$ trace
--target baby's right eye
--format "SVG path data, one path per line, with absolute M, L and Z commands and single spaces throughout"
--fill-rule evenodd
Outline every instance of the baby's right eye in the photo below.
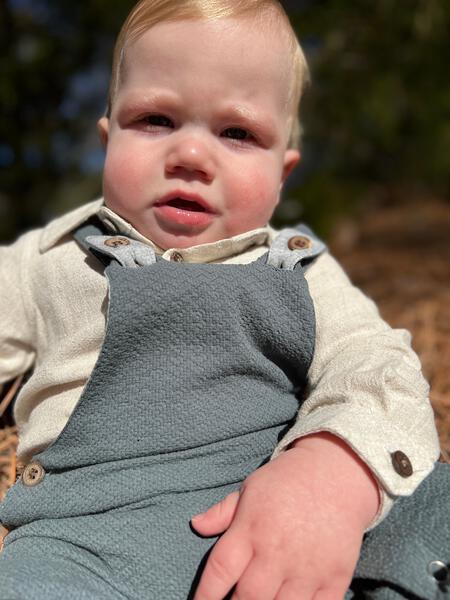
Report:
M 165 128 L 166 127 L 173 128 L 174 126 L 173 122 L 167 117 L 163 115 L 148 115 L 143 118 L 143 122 L 147 125 L 151 127 L 161 127 Z

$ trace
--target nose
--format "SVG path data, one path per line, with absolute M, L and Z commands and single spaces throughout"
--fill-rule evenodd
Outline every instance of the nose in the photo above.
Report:
M 189 134 L 174 140 L 172 145 L 167 155 L 165 168 L 168 175 L 175 175 L 189 179 L 196 178 L 200 178 L 208 183 L 213 180 L 215 175 L 215 164 L 212 155 L 212 151 L 207 142 L 199 136 L 193 134 Z

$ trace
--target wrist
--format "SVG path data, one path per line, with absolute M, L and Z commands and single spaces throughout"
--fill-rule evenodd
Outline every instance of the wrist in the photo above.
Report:
M 356 516 L 360 519 L 364 529 L 368 528 L 375 519 L 380 510 L 381 498 L 380 488 L 377 480 L 368 466 L 344 440 L 328 432 L 319 432 L 295 440 L 288 448 L 289 452 L 294 451 L 309 452 L 317 463 L 333 475 L 329 479 L 337 499 L 340 494 L 343 501 L 348 504 L 349 499 Z

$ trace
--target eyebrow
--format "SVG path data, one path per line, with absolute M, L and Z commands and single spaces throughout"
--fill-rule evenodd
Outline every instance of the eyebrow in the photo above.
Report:
M 241 124 L 257 134 L 276 135 L 277 127 L 275 120 L 271 114 L 260 110 L 254 110 L 247 106 L 240 104 L 232 104 L 223 108 L 223 116 L 231 120 L 235 119 L 240 126 Z
M 123 98 L 119 105 L 119 113 L 133 113 L 146 112 L 150 107 L 163 104 L 175 108 L 179 107 L 180 103 L 176 95 L 165 92 L 154 92 L 154 93 L 146 91 L 147 92 L 141 94 L 134 92 Z
M 237 121 L 246 123 L 251 128 L 259 129 L 262 125 L 265 129 L 276 130 L 276 123 L 271 114 L 262 111 L 254 110 L 244 105 L 234 104 L 223 108 L 223 116 L 233 119 L 234 117 Z

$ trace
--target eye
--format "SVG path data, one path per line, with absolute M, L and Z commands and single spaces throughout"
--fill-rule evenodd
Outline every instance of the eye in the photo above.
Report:
M 167 117 L 163 115 L 149 115 L 142 118 L 143 122 L 151 128 L 152 127 L 173 128 L 174 126 L 173 122 Z
M 241 141 L 250 140 L 253 136 L 249 132 L 244 129 L 236 127 L 231 127 L 223 130 L 222 136 L 231 139 Z

